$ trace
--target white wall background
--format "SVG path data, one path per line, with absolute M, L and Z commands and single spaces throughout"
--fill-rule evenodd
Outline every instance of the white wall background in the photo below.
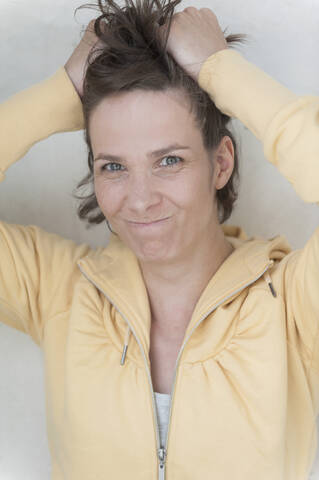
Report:
M 227 33 L 245 32 L 250 35 L 250 43 L 238 48 L 246 58 L 298 94 L 319 94 L 319 67 L 318 56 L 319 34 L 319 0 L 266 0 L 262 2 L 255 0 L 184 0 L 180 9 L 188 6 L 209 7 L 215 12 L 223 29 L 228 26 Z M 94 246 L 107 243 L 107 231 L 103 225 L 88 231 L 76 217 L 75 203 L 71 195 L 73 188 L 86 172 L 86 150 L 81 131 L 54 136 L 38 144 L 19 162 L 11 167 L 0 187 L 0 218 L 11 223 L 34 224 L 80 242 L 87 242 Z M 45 480 L 50 478 L 50 461 L 46 432 L 42 351 L 25 335 L 0 324 L 0 480 Z M 0 102 L 20 90 L 53 74 L 58 67 L 64 64 L 79 40 L 81 30 L 95 14 L 93 10 L 80 11 L 74 20 L 73 11 L 85 1 L 78 0 L 0 0 Z M 301 248 L 319 223 L 319 210 L 316 205 L 306 204 L 298 197 L 291 186 L 264 157 L 261 144 L 237 119 L 232 125 L 240 138 L 241 164 L 240 168 L 242 180 L 238 204 L 231 218 L 227 223 L 241 225 L 249 235 L 273 236 L 279 233 L 285 234 L 293 248 Z M 312 479 L 319 479 L 319 454 L 313 468 Z

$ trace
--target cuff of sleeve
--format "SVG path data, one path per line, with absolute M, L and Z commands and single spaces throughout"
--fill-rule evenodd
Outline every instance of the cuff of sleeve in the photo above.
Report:
M 299 97 L 256 66 L 248 61 L 236 50 L 228 48 L 219 51 L 208 58 L 201 67 L 198 80 L 199 86 L 207 92 L 217 107 L 225 114 L 231 117 L 237 118 L 245 124 L 259 140 L 263 140 L 268 125 L 278 112 L 287 104 L 295 101 Z

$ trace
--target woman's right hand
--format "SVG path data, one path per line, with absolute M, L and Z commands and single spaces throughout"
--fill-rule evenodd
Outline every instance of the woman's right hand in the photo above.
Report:
M 89 23 L 81 40 L 64 66 L 65 69 L 77 92 L 81 99 L 83 94 L 83 83 L 85 75 L 86 63 L 88 56 L 92 49 L 99 48 L 103 46 L 103 42 L 99 41 L 94 31 L 95 18 Z

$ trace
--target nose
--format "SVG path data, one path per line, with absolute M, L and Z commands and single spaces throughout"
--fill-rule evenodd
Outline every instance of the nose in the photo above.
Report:
M 156 186 L 154 178 L 150 174 L 138 172 L 134 175 L 132 175 L 128 183 L 127 200 L 127 206 L 129 210 L 134 216 L 135 220 L 144 220 L 147 214 L 152 215 L 152 209 L 161 203 L 161 195 Z

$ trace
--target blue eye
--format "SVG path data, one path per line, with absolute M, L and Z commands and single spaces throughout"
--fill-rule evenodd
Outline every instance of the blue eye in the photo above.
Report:
M 182 160 L 180 157 L 174 156 L 168 156 L 163 158 L 161 164 L 164 160 L 168 160 L 164 166 L 168 166 L 170 167 L 174 166 Z
M 108 163 L 102 166 L 101 169 L 102 170 L 110 171 L 112 172 L 116 171 L 120 171 L 122 165 L 117 163 L 111 162 L 113 163 Z M 116 168 L 111 168 L 114 167 Z

